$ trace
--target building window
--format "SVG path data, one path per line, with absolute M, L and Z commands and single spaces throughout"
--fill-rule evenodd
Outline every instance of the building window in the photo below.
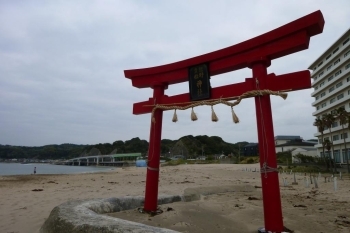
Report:
M 350 54 L 350 50 L 348 51 L 344 54 L 344 58 L 345 57 Z
M 334 135 L 333 137 L 333 141 L 339 140 L 339 135 Z
M 325 141 L 329 140 L 329 137 L 325 137 L 324 140 Z
M 340 73 L 341 75 L 341 70 L 339 70 L 335 73 L 335 77 L 339 75 Z
M 345 150 L 346 149 L 342 149 L 342 154 L 343 162 L 346 163 L 348 158 L 350 159 L 350 149 L 347 149 L 347 155 L 346 157 Z
M 348 136 L 347 133 L 343 133 L 342 135 L 341 133 L 341 139 L 345 139 L 349 137 Z
M 336 84 L 336 88 L 340 88 L 338 87 L 342 86 L 342 82 L 338 82 L 340 83 Z
M 348 95 L 350 95 L 350 90 L 348 90 Z
M 326 58 L 327 61 L 332 55 L 333 54 L 329 54 Z
M 337 127 L 338 126 L 338 122 L 333 122 L 332 124 L 332 128 Z
M 319 110 L 320 108 L 320 106 L 317 106 L 316 109 Z M 349 104 L 350 106 L 350 103 Z
M 334 62 L 334 66 L 335 65 L 340 62 L 340 59 L 338 59 Z
M 331 69 L 332 67 L 332 65 L 330 65 L 327 69 L 327 71 Z
M 326 103 L 323 103 L 321 106 L 323 109 L 326 105 Z
M 319 75 L 320 78 L 324 73 L 323 70 Z
M 324 85 L 324 81 L 320 83 L 319 86 L 320 87 L 322 87 Z
M 332 80 L 333 79 L 333 75 L 328 78 L 328 82 Z
M 344 94 L 343 93 L 339 95 L 337 97 L 338 100 L 344 97 Z
M 344 46 L 349 40 L 349 38 L 347 38 L 343 43 Z
M 325 96 L 325 92 L 323 92 L 322 94 L 321 92 L 321 97 Z
M 329 92 L 332 92 L 334 90 L 334 86 L 330 88 L 329 87 Z
M 324 62 L 320 62 L 318 65 L 319 68 L 323 63 Z
M 335 102 L 335 98 L 333 98 L 330 100 L 330 104 L 333 104 L 331 103 Z
M 317 97 L 314 99 L 318 100 L 319 98 L 319 96 L 315 96 Z M 349 89 L 349 91 L 350 91 L 350 90 Z
M 337 48 L 333 51 L 333 54 L 337 52 L 339 49 L 339 47 Z
M 350 68 L 350 63 L 346 65 L 345 68 L 346 69 Z
M 340 163 L 341 162 L 340 159 L 340 151 L 338 150 L 334 150 L 334 158 L 336 163 Z
M 318 86 L 316 86 L 315 89 L 315 91 L 318 90 Z

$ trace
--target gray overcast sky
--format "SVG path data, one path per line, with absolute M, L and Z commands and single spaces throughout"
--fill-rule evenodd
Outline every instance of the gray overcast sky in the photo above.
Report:
M 124 1 L 92 1 L 88 0 L 74 1 L 0 1 L 0 144 L 32 146 L 67 143 L 84 144 L 111 143 L 117 140 L 128 140 L 136 136 L 149 141 L 150 114 L 140 115 L 132 115 L 132 103 L 146 100 L 152 96 L 152 89 L 139 89 L 132 87 L 130 80 L 125 78 L 123 70 L 150 67 L 174 62 L 227 47 L 264 33 L 317 10 L 321 10 L 326 21 L 323 33 L 311 38 L 309 49 L 273 61 L 268 69 L 268 73 L 282 74 L 304 70 L 349 28 L 350 8 L 350 0 L 307 0 L 285 1 L 279 0 L 213 1 L 205 0 L 183 1 Z M 240 141 L 257 142 L 257 134 L 254 99 L 245 99 L 234 109 L 241 122 L 235 125 L 232 121 L 230 108 L 225 106 L 215 106 L 215 111 L 219 118 L 218 123 L 211 122 L 211 107 L 195 107 L 199 120 L 195 122 L 190 121 L 190 110 L 178 111 L 179 122 L 175 123 L 171 122 L 173 111 L 164 112 L 162 138 L 173 140 L 185 135 L 198 135 L 221 136 L 225 141 L 234 143 Z M 287 100 L 272 95 L 272 107 L 275 135 L 299 135 L 306 139 L 312 138 L 316 130 L 312 125 L 314 118 L 311 113 L 316 110 L 310 105 L 314 100 L 311 96 L 312 89 L 289 93 Z M 211 80 L 213 87 L 240 82 L 251 76 L 251 70 L 244 69 L 223 75 L 215 76 Z M 165 94 L 170 95 L 188 92 L 188 83 L 169 86 Z

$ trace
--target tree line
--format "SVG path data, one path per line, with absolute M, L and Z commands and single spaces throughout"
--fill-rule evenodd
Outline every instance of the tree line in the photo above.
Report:
M 147 156 L 149 144 L 146 140 L 142 140 L 137 137 L 126 141 L 118 140 L 111 143 L 101 143 L 93 145 L 85 145 L 69 144 L 67 143 L 59 145 L 48 145 L 37 147 L 16 146 L 6 145 L 0 145 L 0 159 L 33 159 L 44 160 L 48 159 L 52 160 L 65 159 L 69 159 L 82 156 L 115 154 L 126 153 L 132 153 L 136 152 L 140 153 L 144 156 Z M 242 147 L 249 142 L 227 143 L 222 138 L 215 136 L 210 137 L 205 135 L 197 136 L 188 135 L 176 140 L 165 139 L 161 140 L 161 155 L 164 156 L 183 155 L 187 157 L 204 155 L 227 154 L 237 154 L 239 145 Z
M 329 113 L 323 115 L 315 119 L 314 126 L 316 126 L 320 135 L 321 140 L 318 141 L 322 144 L 322 151 L 321 158 L 325 163 L 328 171 L 331 167 L 335 173 L 336 169 L 336 163 L 334 153 L 334 148 L 332 131 L 332 127 L 339 121 L 339 123 L 342 127 L 341 139 L 343 139 L 343 143 L 345 151 L 347 166 L 348 172 L 350 172 L 349 161 L 347 150 L 346 139 L 348 136 L 348 132 L 350 129 L 350 114 L 346 111 L 344 107 L 340 107 Z M 331 137 L 324 137 L 324 132 L 328 130 Z M 325 148 L 328 151 L 325 154 Z

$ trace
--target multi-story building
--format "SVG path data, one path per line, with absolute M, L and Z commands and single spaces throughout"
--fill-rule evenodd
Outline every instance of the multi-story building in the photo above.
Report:
M 311 105 L 316 108 L 312 115 L 316 118 L 320 118 L 325 114 L 330 113 L 343 106 L 347 112 L 350 112 L 350 29 L 348 29 L 340 38 L 327 49 L 308 67 L 313 71 L 311 76 L 313 80 L 312 86 L 315 90 L 311 95 L 316 99 Z M 332 135 L 332 139 L 329 128 L 324 131 L 324 139 L 329 139 L 333 144 L 334 154 L 330 156 L 335 159 L 336 163 L 346 163 L 346 157 L 343 137 L 344 139 L 345 136 L 346 140 L 349 158 L 350 158 L 350 149 L 349 130 L 343 131 L 338 119 L 333 125 L 331 129 Z M 319 143 L 315 145 L 317 149 L 318 156 L 322 156 L 322 148 L 321 133 L 315 128 L 316 133 L 313 135 L 319 138 Z

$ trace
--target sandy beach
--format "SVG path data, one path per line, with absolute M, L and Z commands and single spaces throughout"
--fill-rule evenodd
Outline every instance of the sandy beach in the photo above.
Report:
M 146 214 L 140 214 L 136 210 L 124 211 L 116 214 L 118 217 L 151 225 L 163 227 L 183 232 L 256 232 L 258 227 L 262 227 L 264 223 L 261 192 L 261 183 L 260 174 L 256 172 L 242 171 L 243 168 L 254 169 L 259 168 L 259 164 L 245 165 L 224 164 L 202 165 L 186 165 L 161 167 L 159 190 L 159 194 L 181 195 L 186 188 L 234 185 L 252 185 L 256 189 L 250 193 L 224 193 L 206 196 L 200 200 L 188 203 L 173 203 L 161 207 L 164 212 L 159 215 L 151 217 Z M 144 196 L 146 173 L 146 168 L 128 167 L 130 168 L 119 168 L 107 173 L 60 175 L 44 175 L 6 176 L 0 177 L 0 232 L 9 233 L 34 233 L 38 231 L 54 207 L 69 200 L 131 196 Z M 341 233 L 350 232 L 350 179 L 337 180 L 338 188 L 335 192 L 333 182 L 324 183 L 324 178 L 319 178 L 317 190 L 313 184 L 305 188 L 303 175 L 296 175 L 298 185 L 292 185 L 294 175 L 282 174 L 280 178 L 280 184 L 284 221 L 285 226 L 297 233 L 302 232 L 337 232 Z M 282 176 L 288 180 L 288 186 L 283 185 Z

